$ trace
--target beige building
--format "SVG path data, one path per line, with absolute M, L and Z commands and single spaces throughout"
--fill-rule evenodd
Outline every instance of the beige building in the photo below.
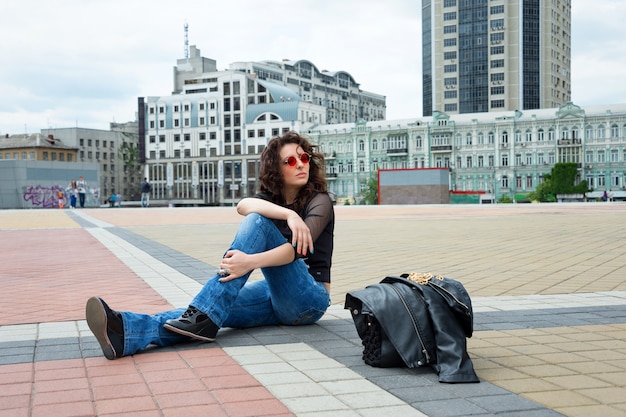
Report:
M 54 138 L 54 135 L 45 136 L 41 134 L 21 134 L 17 135 L 6 135 L 0 141 L 0 159 L 9 160 L 24 160 L 47 161 L 73 162 L 77 162 L 77 148 L 64 144 L 61 140 Z
M 47 137 L 52 137 L 74 148 L 76 152 L 76 161 L 84 163 L 96 163 L 99 167 L 99 184 L 91 184 L 92 187 L 96 188 L 103 202 L 112 193 L 121 194 L 123 201 L 140 200 L 140 182 L 143 177 L 139 161 L 138 134 L 138 127 L 136 121 L 127 123 L 111 123 L 110 130 L 106 130 L 83 128 L 66 128 L 42 129 L 41 133 Z
M 571 0 L 534 1 L 522 0 L 422 0 L 423 114 L 428 117 L 436 111 L 452 114 L 555 108 L 571 100 Z

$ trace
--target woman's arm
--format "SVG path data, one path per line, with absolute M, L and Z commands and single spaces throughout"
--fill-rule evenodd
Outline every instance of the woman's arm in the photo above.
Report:
M 278 220 L 285 220 L 292 232 L 292 244 L 298 253 L 305 256 L 309 250 L 313 251 L 313 239 L 309 228 L 299 214 L 292 210 L 281 206 L 260 198 L 244 198 L 238 203 L 237 208 L 238 213 L 245 216 L 251 213 L 257 213 L 268 218 Z
M 240 277 L 252 270 L 267 267 L 284 265 L 290 263 L 294 260 L 294 250 L 290 243 L 286 243 L 277 247 L 264 252 L 252 254 L 247 254 L 238 250 L 230 250 L 226 253 L 219 266 L 220 268 L 229 271 L 227 276 L 219 280 L 225 282 Z
M 251 213 L 258 213 L 267 218 L 281 220 L 287 220 L 290 215 L 298 215 L 293 210 L 283 207 L 261 198 L 249 197 L 247 198 L 241 199 L 237 205 L 237 212 L 241 215 L 245 216 Z

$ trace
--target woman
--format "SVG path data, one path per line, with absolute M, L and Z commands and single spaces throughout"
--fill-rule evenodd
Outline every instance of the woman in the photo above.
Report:
M 112 359 L 133 354 L 151 344 L 166 346 L 192 339 L 214 342 L 220 327 L 245 328 L 268 325 L 302 325 L 314 323 L 322 317 L 330 302 L 330 272 L 333 248 L 334 218 L 333 206 L 326 185 L 323 155 L 302 136 L 294 132 L 288 132 L 282 136 L 271 139 L 261 156 L 260 191 L 255 197 L 242 199 L 237 206 L 238 213 L 245 216 L 232 243 L 219 265 L 221 271 L 206 283 L 187 308 L 150 315 L 113 311 L 99 296 L 89 299 L 86 306 L 86 318 L 106 357 Z M 259 267 L 266 279 L 260 281 L 246 282 L 252 271 Z
M 79 199 L 80 207 L 84 208 L 86 196 L 87 188 L 87 186 L 83 176 L 80 176 L 78 182 L 77 181 Z
M 77 196 L 78 192 L 78 188 L 77 183 L 75 179 L 72 179 L 70 184 L 67 189 L 68 192 L 70 196 L 70 209 L 75 209 L 76 207 Z

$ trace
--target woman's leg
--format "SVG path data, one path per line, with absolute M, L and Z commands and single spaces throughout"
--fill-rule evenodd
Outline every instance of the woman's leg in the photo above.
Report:
M 218 275 L 211 278 L 194 298 L 190 305 L 205 313 L 218 327 L 222 327 L 228 317 L 241 289 L 247 281 L 251 272 L 239 278 L 225 282 L 221 282 Z M 229 249 L 235 249 L 249 254 L 260 253 L 284 244 L 287 240 L 279 231 L 271 220 L 254 213 L 244 218 Z
M 265 281 L 246 282 L 250 274 L 231 281 L 221 282 L 218 275 L 210 279 L 192 301 L 190 305 L 205 313 L 217 327 L 248 327 L 277 324 L 306 324 L 315 322 L 323 315 L 330 301 L 328 293 L 323 285 L 316 282 L 308 272 L 308 267 L 304 261 L 300 259 L 286 265 L 262 269 Z M 249 214 L 243 221 L 230 248 L 237 249 L 247 253 L 258 253 L 283 245 L 287 241 L 271 220 L 257 214 Z
M 179 317 L 184 312 L 185 308 L 181 308 L 152 315 L 129 312 L 119 312 L 122 317 L 124 333 L 124 343 L 123 356 L 131 355 L 146 348 L 151 344 L 159 346 L 168 346 L 190 340 L 192 339 L 166 330 L 162 327 L 166 320 Z

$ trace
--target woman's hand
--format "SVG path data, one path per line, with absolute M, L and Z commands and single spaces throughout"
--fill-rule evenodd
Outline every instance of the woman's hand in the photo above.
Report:
M 219 266 L 221 269 L 226 271 L 227 275 L 219 279 L 222 282 L 226 282 L 241 277 L 256 267 L 252 263 L 252 256 L 238 250 L 228 250 L 224 256 Z
M 302 218 L 297 213 L 293 212 L 293 214 L 289 215 L 287 219 L 287 223 L 292 233 L 292 246 L 296 249 L 297 253 L 303 256 L 306 256 L 308 251 L 313 252 L 313 241 L 310 230 Z

